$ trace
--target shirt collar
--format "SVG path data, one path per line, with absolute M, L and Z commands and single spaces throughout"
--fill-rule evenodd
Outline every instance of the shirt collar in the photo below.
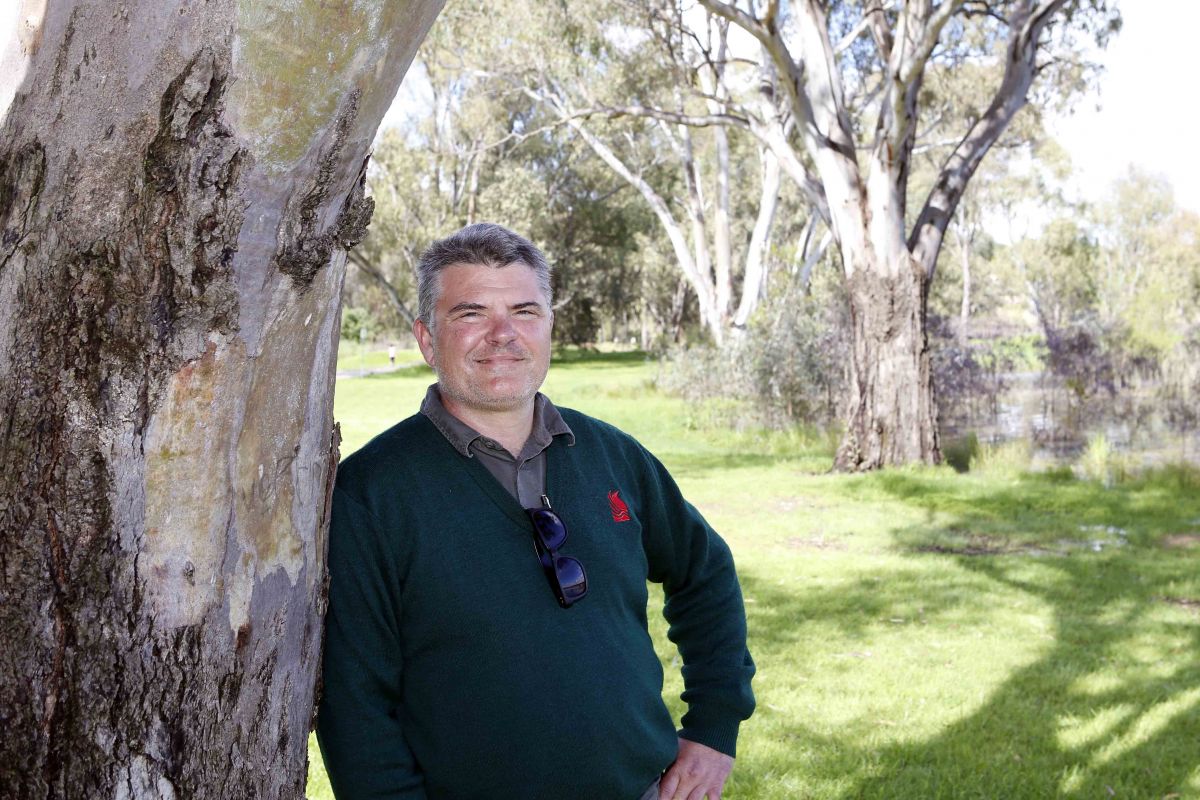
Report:
M 419 411 L 428 418 L 457 451 L 468 457 L 473 457 L 471 447 L 474 442 L 483 437 L 480 433 L 448 411 L 442 401 L 437 383 L 430 385 Z M 555 436 L 565 435 L 568 446 L 573 446 L 576 440 L 573 433 L 549 398 L 539 392 L 534 397 L 533 423 L 530 436 L 531 442 L 539 451 L 549 445 Z

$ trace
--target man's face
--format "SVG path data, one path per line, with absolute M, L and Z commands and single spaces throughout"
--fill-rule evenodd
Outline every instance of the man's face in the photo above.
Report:
M 414 325 L 414 332 L 426 362 L 436 370 L 443 399 L 452 414 L 456 406 L 477 411 L 513 411 L 529 404 L 545 379 L 548 370 L 551 345 L 552 313 L 539 287 L 534 270 L 518 262 L 502 268 L 463 264 L 452 265 L 440 273 L 440 293 L 433 314 L 434 326 L 432 332 L 420 319 Z

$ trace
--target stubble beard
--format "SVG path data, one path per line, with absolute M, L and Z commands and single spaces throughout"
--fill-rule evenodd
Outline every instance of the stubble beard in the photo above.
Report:
M 497 394 L 490 392 L 471 379 L 471 375 L 466 372 L 458 373 L 462 381 L 452 380 L 448 381 L 441 370 L 436 370 L 440 392 L 456 403 L 468 408 L 490 411 L 512 411 L 531 401 L 544 382 L 548 369 L 548 364 L 543 366 L 532 364 L 533 354 L 523 348 L 516 352 L 509 348 L 502 348 L 481 357 L 486 358 L 502 354 L 512 355 L 531 361 L 530 370 L 522 372 L 523 382 L 519 388 L 508 394 Z M 435 362 L 443 363 L 435 345 Z

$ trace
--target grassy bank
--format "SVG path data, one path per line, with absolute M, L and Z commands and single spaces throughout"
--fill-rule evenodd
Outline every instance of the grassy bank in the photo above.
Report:
M 1112 486 L 1073 479 L 1068 472 L 1025 474 L 1011 467 L 958 475 L 949 468 L 902 470 L 864 476 L 830 476 L 828 443 L 804 435 L 707 430 L 698 411 L 651 388 L 655 369 L 635 353 L 566 359 L 552 370 L 546 391 L 558 402 L 609 420 L 638 437 L 671 468 L 685 492 L 732 545 L 747 599 L 759 710 L 744 727 L 728 798 L 1135 798 L 1200 797 L 1200 484 L 1193 473 L 1168 470 Z M 375 433 L 415 410 L 432 375 L 417 369 L 339 382 L 336 407 L 347 454 Z M 681 685 L 673 651 L 659 623 L 653 630 L 669 679 L 665 692 L 676 714 Z M 314 745 L 309 797 L 331 798 Z

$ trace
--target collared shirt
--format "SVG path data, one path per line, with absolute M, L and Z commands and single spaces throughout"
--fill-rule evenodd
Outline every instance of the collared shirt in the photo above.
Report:
M 500 443 L 480 433 L 450 413 L 443 404 L 437 383 L 429 387 L 420 410 L 434 425 L 456 450 L 468 457 L 479 456 L 479 460 L 505 489 L 525 508 L 542 508 L 540 499 L 545 490 L 546 464 L 545 450 L 552 442 L 555 436 L 567 436 L 567 445 L 574 446 L 574 435 L 550 400 L 539 391 L 535 396 L 531 433 L 521 450 L 515 457 Z

